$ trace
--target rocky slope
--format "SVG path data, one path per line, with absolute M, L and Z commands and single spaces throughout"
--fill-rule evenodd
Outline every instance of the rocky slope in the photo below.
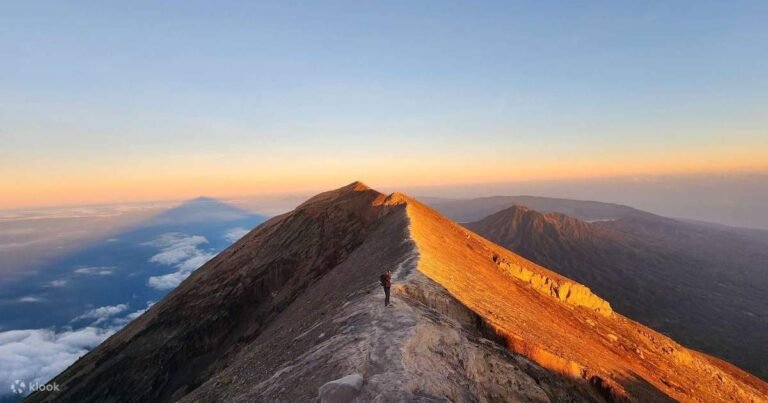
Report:
M 357 182 L 343 188 L 314 197 L 290 213 L 266 222 L 201 268 L 159 304 L 55 378 L 63 390 L 56 395 L 34 394 L 29 401 L 379 401 L 669 401 L 764 401 L 768 395 L 768 385 L 726 363 L 690 350 L 612 311 L 609 304 L 583 286 L 528 261 L 467 231 L 419 202 L 399 194 L 385 196 Z M 394 269 L 393 305 L 385 308 L 377 277 L 384 269 Z
M 518 254 L 589 286 L 610 301 L 618 311 L 690 346 L 726 359 L 764 378 L 768 376 L 768 350 L 764 335 L 768 333 L 768 300 L 758 297 L 768 285 L 768 252 L 737 235 L 640 212 L 608 221 L 587 222 L 559 213 L 544 214 L 521 206 L 512 206 L 465 227 Z

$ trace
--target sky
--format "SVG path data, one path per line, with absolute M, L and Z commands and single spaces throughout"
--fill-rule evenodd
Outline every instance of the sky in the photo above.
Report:
M 443 1 L 330 2 L 84 1 L 3 2 L 0 6 L 0 209 L 111 202 L 181 199 L 202 195 L 218 197 L 324 189 L 360 179 L 372 186 L 407 187 L 514 181 L 551 181 L 656 175 L 768 173 L 768 3 L 761 1 L 538 2 L 534 1 L 465 2 Z

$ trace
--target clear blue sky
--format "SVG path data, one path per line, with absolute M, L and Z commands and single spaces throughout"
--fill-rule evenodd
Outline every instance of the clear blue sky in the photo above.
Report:
M 131 173 L 134 166 L 146 166 L 169 182 L 185 175 L 166 165 L 190 163 L 198 168 L 242 170 L 286 172 L 281 181 L 293 178 L 284 161 L 298 157 L 300 169 L 320 168 L 337 159 L 322 180 L 333 180 L 365 159 L 378 161 L 361 172 L 370 173 L 402 156 L 404 164 L 422 157 L 440 168 L 440 159 L 469 164 L 487 157 L 497 165 L 512 159 L 534 164 L 531 155 L 547 155 L 529 177 L 559 176 L 557 163 L 582 154 L 573 164 L 587 171 L 589 159 L 609 166 L 624 158 L 632 162 L 625 171 L 631 173 L 647 161 L 654 172 L 707 169 L 690 162 L 700 156 L 715 169 L 764 169 L 757 163 L 768 147 L 768 1 L 528 2 L 455 2 L 443 1 L 253 2 L 151 1 L 33 2 L 15 1 L 0 7 L 0 176 L 23 172 L 15 204 L 34 203 L 33 192 L 56 198 L 74 190 L 98 194 L 104 180 L 91 172 L 107 163 L 127 183 L 147 173 Z M 86 184 L 68 189 L 50 186 L 44 176 L 52 163 L 60 169 L 60 183 L 86 177 Z M 271 183 L 265 178 L 235 181 L 246 186 Z M 432 180 L 423 165 L 417 171 L 425 184 Z M 391 185 L 401 176 L 373 178 Z M 494 181 L 515 174 L 509 166 Z M 203 179 L 217 182 L 225 171 Z

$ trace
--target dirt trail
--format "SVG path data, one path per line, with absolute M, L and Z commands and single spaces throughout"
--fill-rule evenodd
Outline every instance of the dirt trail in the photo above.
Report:
M 407 378 L 406 369 L 403 365 L 403 357 L 406 343 L 416 332 L 417 316 L 411 307 L 395 295 L 392 295 L 390 305 L 385 307 L 383 292 L 379 286 L 377 293 L 362 303 L 372 312 L 370 343 L 367 347 L 368 351 L 368 365 L 364 374 L 366 385 L 365 395 L 375 398 L 382 398 L 394 390 L 404 390 L 406 386 L 403 381 Z

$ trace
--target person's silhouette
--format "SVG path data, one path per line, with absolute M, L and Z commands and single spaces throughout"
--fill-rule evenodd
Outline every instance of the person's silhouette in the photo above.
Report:
M 384 288 L 385 296 L 385 306 L 388 306 L 390 303 L 390 297 L 391 277 L 391 273 L 390 271 L 386 271 L 386 272 L 380 275 L 380 282 L 383 288 Z

